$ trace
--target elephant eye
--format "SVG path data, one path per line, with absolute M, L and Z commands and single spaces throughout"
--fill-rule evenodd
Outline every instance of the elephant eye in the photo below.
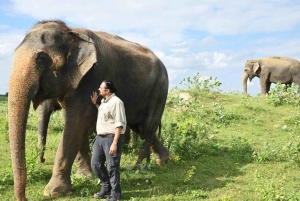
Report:
M 51 57 L 47 54 L 43 52 L 42 52 L 38 54 L 36 58 L 36 63 L 39 69 L 40 68 L 45 68 L 51 66 L 53 61 L 52 61 Z

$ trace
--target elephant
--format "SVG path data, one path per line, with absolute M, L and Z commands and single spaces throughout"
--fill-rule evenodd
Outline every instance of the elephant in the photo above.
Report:
M 96 123 L 97 115 L 97 110 L 90 100 L 91 93 L 98 89 L 102 81 L 106 79 L 113 81 L 117 89 L 116 95 L 124 102 L 128 126 L 145 141 L 140 149 L 136 163 L 137 166 L 149 155 L 150 149 L 155 154 L 157 164 L 167 162 L 171 154 L 155 134 L 160 125 L 168 93 L 169 82 L 167 70 L 159 58 L 148 48 L 139 44 L 124 39 L 114 34 L 82 28 L 70 28 L 62 20 L 45 20 L 37 23 L 28 31 L 23 40 L 15 49 L 9 83 L 8 105 L 9 135 L 14 183 L 14 190 L 17 200 L 26 200 L 26 175 L 25 142 L 26 127 L 30 105 L 35 109 L 45 100 L 57 98 L 64 111 L 64 128 L 55 158 L 51 178 L 44 189 L 44 196 L 55 197 L 59 195 L 69 195 L 73 192 L 70 175 L 72 166 L 76 156 L 80 172 L 85 175 L 91 174 L 90 168 L 90 156 L 85 153 L 88 131 Z
M 266 57 L 268 58 L 255 59 L 247 60 L 242 77 L 242 80 L 244 92 L 245 95 L 249 95 L 247 92 L 247 81 L 249 77 L 250 83 L 255 76 L 260 77 L 261 93 L 265 96 L 270 90 L 271 83 L 275 83 L 290 84 L 294 83 L 300 87 L 300 65 L 299 61 L 291 58 L 285 57 Z
M 38 116 L 38 136 L 39 154 L 38 158 L 39 162 L 43 163 L 45 160 L 44 155 L 46 147 L 47 135 L 48 127 L 51 114 L 54 112 L 62 109 L 57 99 L 47 99 L 49 100 L 45 100 L 38 106 L 37 110 Z M 124 143 L 124 146 L 129 144 L 131 137 L 131 135 L 130 128 L 127 126 L 123 139 Z M 134 133 L 132 134 L 133 138 L 133 148 L 136 144 L 137 138 L 137 134 Z M 95 132 L 95 126 L 93 126 L 89 131 L 89 135 L 91 135 Z M 90 149 L 86 149 L 87 152 Z M 147 157 L 148 158 L 151 156 Z

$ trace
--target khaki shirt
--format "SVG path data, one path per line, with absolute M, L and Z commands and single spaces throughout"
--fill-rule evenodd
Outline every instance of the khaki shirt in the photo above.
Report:
M 111 96 L 106 99 L 103 98 L 101 101 L 101 104 L 98 109 L 98 115 L 96 129 L 98 135 L 109 134 L 114 134 L 115 132 L 115 128 L 122 126 L 121 134 L 124 134 L 126 129 L 126 123 L 127 125 L 124 105 L 120 98 L 119 98 L 113 93 Z

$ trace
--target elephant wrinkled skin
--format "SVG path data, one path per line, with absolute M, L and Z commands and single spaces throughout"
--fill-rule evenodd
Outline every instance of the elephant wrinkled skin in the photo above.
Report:
M 70 195 L 73 191 L 70 177 L 72 165 L 77 155 L 81 173 L 87 175 L 91 173 L 89 165 L 90 159 L 85 153 L 88 130 L 96 123 L 97 111 L 90 99 L 91 93 L 97 90 L 104 79 L 112 80 L 118 90 L 116 94 L 124 102 L 128 126 L 145 141 L 143 146 L 140 150 L 136 165 L 141 164 L 143 159 L 147 158 L 151 148 L 159 162 L 166 162 L 169 158 L 169 152 L 154 133 L 160 124 L 166 101 L 169 81 L 166 69 L 161 61 L 146 47 L 126 40 L 118 36 L 103 32 L 67 27 L 63 21 L 56 21 L 43 21 L 36 24 L 26 35 L 24 39 L 15 51 L 9 84 L 8 105 L 9 129 L 10 145 L 14 178 L 14 187 L 15 195 L 18 200 L 26 200 L 25 190 L 26 184 L 25 137 L 28 114 L 31 101 L 35 110 L 44 100 L 57 98 L 64 111 L 64 129 L 55 158 L 51 179 L 45 187 L 44 194 L 48 196 L 56 196 L 60 194 Z
M 299 61 L 291 58 L 285 57 L 268 57 L 266 58 L 247 60 L 242 77 L 242 80 L 244 92 L 245 95 L 248 95 L 247 90 L 247 81 L 249 77 L 250 82 L 255 77 L 259 77 L 260 79 L 261 93 L 264 95 L 268 93 L 270 89 L 271 83 L 275 83 L 288 84 L 294 83 L 300 86 L 300 65 Z

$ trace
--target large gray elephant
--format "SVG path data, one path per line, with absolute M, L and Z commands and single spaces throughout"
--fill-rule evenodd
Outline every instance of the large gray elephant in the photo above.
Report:
M 25 192 L 26 182 L 25 137 L 28 114 L 31 101 L 35 110 L 43 100 L 57 98 L 64 110 L 65 119 L 65 125 L 59 146 L 56 155 L 51 178 L 44 190 L 44 195 L 53 197 L 62 194 L 68 195 L 72 193 L 72 188 L 70 176 L 72 165 L 76 156 L 79 160 L 81 173 L 90 174 L 90 157 L 84 154 L 88 131 L 95 124 L 98 112 L 90 100 L 91 93 L 97 90 L 104 79 L 112 80 L 118 90 L 117 94 L 123 101 L 125 106 L 127 122 L 131 129 L 145 139 L 144 145 L 140 150 L 136 164 L 140 164 L 149 154 L 151 148 L 154 153 L 158 163 L 169 161 L 169 151 L 159 140 L 155 133 L 160 124 L 168 93 L 168 77 L 166 69 L 161 61 L 146 47 L 126 40 L 118 36 L 103 32 L 85 29 L 69 28 L 63 21 L 56 21 L 43 21 L 36 24 L 26 35 L 24 39 L 15 51 L 9 84 L 8 107 L 10 146 L 14 178 L 14 187 L 15 195 L 18 200 L 26 200 Z
M 256 76 L 260 78 L 261 92 L 264 95 L 268 93 L 270 89 L 271 83 L 276 83 L 289 84 L 294 83 L 300 86 L 300 63 L 296 60 L 291 58 L 285 57 L 266 57 L 268 58 L 255 59 L 247 60 L 242 77 L 242 80 L 244 92 L 245 95 L 248 95 L 247 90 L 247 81 L 249 77 L 250 82 Z

